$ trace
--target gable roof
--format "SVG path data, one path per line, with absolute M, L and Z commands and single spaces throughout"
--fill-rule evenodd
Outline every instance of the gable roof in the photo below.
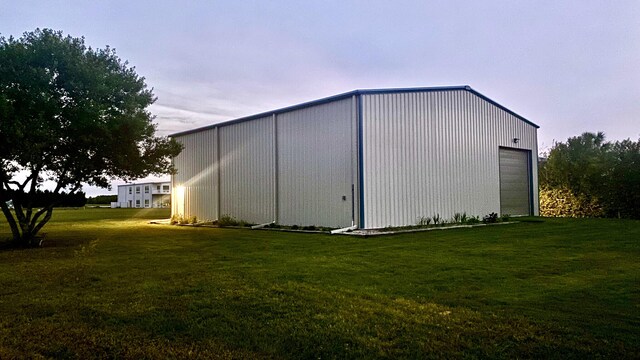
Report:
M 171 134 L 170 137 L 176 137 L 224 126 L 246 121 L 249 121 L 261 118 L 308 107 L 345 99 L 357 95 L 388 94 L 397 93 L 420 92 L 460 91 L 467 91 L 477 96 L 532 126 L 539 129 L 539 126 L 491 99 L 473 89 L 466 84 L 461 86 L 420 87 L 412 88 L 398 88 L 376 89 L 365 89 L 355 90 L 344 93 L 323 98 L 294 105 L 274 110 L 235 119 Z

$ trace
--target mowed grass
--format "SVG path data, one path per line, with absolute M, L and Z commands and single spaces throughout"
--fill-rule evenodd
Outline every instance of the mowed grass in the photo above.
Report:
M 0 359 L 9 358 L 375 358 L 545 358 L 640 357 L 640 221 L 600 219 L 547 219 L 516 224 L 367 238 L 235 229 L 190 228 L 148 224 L 148 220 L 169 217 L 167 210 L 91 209 L 83 210 L 58 210 L 48 227 L 43 249 L 0 250 Z M 0 224 L 0 239 L 9 237 L 9 228 L 3 218 Z

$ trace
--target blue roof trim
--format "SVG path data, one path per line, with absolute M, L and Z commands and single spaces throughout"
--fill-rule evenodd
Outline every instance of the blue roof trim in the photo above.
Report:
M 541 127 L 536 124 L 532 122 L 511 110 L 502 105 L 495 101 L 480 93 L 468 86 L 467 85 L 466 90 L 488 102 L 501 109 L 521 120 L 530 125 L 534 126 L 536 129 Z
M 254 120 L 271 116 L 273 115 L 296 110 L 308 107 L 336 101 L 348 98 L 354 95 L 358 94 L 358 90 L 336 95 L 307 102 L 270 111 L 222 122 L 202 127 L 171 134 L 170 137 L 174 137 L 181 136 L 197 132 L 234 124 L 241 122 Z
M 396 93 L 419 92 L 454 91 L 465 90 L 496 106 L 523 121 L 539 129 L 539 126 L 473 89 L 467 85 L 462 86 L 419 87 L 411 88 L 368 89 L 355 90 L 340 94 L 298 104 L 270 111 L 231 120 L 193 129 L 179 132 L 169 135 L 171 137 L 176 137 L 224 126 L 231 125 L 236 123 L 268 117 L 273 115 L 331 102 L 345 99 L 357 95 L 367 95 Z
M 364 191 L 364 167 L 363 160 L 364 156 L 363 141 L 363 129 L 362 100 L 361 95 L 356 96 L 357 108 L 357 121 L 358 151 L 357 155 L 358 177 L 359 203 L 359 228 L 365 228 L 365 211 L 364 204 L 365 200 Z

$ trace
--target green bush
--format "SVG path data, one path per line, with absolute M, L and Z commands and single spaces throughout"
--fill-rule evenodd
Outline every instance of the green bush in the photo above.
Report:
M 227 214 L 223 214 L 219 219 L 218 218 L 217 225 L 221 227 L 234 226 L 238 226 L 240 222 L 233 217 Z
M 482 220 L 482 222 L 486 224 L 497 223 L 498 221 L 498 217 L 497 213 L 493 212 L 489 214 L 484 216 Z
M 479 217 L 480 216 L 469 216 L 465 223 L 470 225 L 479 224 L 481 221 Z
M 586 133 L 555 144 L 548 154 L 547 158 L 540 162 L 539 180 L 542 188 L 554 189 L 545 200 L 541 193 L 541 214 L 548 216 L 589 217 L 618 217 L 640 219 L 640 141 L 627 140 L 612 142 L 606 142 L 604 133 Z
M 171 216 L 170 220 L 170 224 L 173 225 L 179 224 L 181 225 L 188 224 L 190 220 L 181 214 L 175 214 Z
M 452 220 L 453 223 L 462 224 L 467 222 L 468 216 L 466 212 L 462 212 L 464 213 L 455 213 Z
M 567 188 L 553 188 L 543 187 L 540 191 L 540 215 L 548 217 L 600 217 L 604 216 L 604 210 L 598 199 L 594 197 L 589 198 L 583 194 L 576 194 Z

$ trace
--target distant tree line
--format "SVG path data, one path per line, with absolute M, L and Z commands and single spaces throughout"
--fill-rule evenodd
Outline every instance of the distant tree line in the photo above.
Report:
M 91 197 L 87 198 L 87 204 L 109 204 L 112 202 L 116 202 L 117 200 L 117 195 L 97 195 L 99 196 Z
M 549 152 L 547 159 L 540 162 L 540 186 L 541 215 L 553 216 L 593 217 L 598 216 L 640 219 L 640 141 L 627 140 L 612 142 L 605 141 L 605 136 L 603 132 L 593 133 L 586 132 L 581 135 L 570 138 L 565 142 L 556 143 Z
M 8 202 L 13 205 L 22 207 L 39 208 L 43 208 L 52 205 L 55 207 L 82 207 L 86 204 L 87 200 L 84 192 L 67 193 L 63 191 L 58 193 L 47 190 L 38 190 L 31 192 L 26 192 L 18 190 L 9 190 L 1 193 L 0 200 L 6 203 Z

